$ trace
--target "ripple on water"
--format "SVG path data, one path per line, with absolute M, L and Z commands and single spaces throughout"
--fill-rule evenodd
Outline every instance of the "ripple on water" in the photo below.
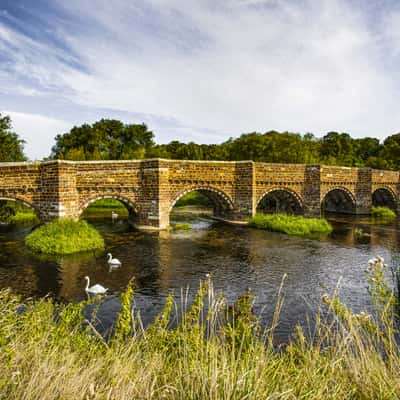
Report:
M 277 334 L 284 338 L 291 332 L 294 324 L 299 323 L 306 327 L 319 307 L 322 293 L 338 291 L 343 301 L 357 312 L 370 306 L 366 287 L 365 270 L 370 257 L 381 254 L 388 262 L 399 255 L 400 232 L 397 223 L 383 226 L 373 225 L 346 219 L 334 222 L 335 229 L 330 237 L 322 239 L 311 239 L 296 237 L 238 226 L 231 226 L 202 218 L 191 220 L 191 230 L 187 231 L 142 233 L 134 230 L 123 220 L 114 225 L 110 220 L 95 219 L 92 223 L 105 235 L 106 249 L 103 253 L 84 253 L 65 257 L 45 258 L 32 256 L 22 243 L 27 230 L 0 226 L 0 287 L 9 287 L 26 297 L 50 295 L 57 299 L 65 301 L 79 301 L 86 298 L 84 276 L 90 276 L 92 283 L 99 283 L 109 288 L 111 294 L 101 306 L 103 329 L 109 327 L 119 307 L 116 297 L 126 286 L 129 280 L 134 277 L 136 286 L 136 305 L 147 324 L 161 308 L 169 291 L 173 289 L 179 303 L 182 288 L 190 287 L 188 297 L 192 298 L 200 279 L 211 273 L 216 291 L 223 291 L 229 302 L 235 301 L 248 287 L 256 297 L 254 308 L 265 324 L 271 321 L 276 303 L 279 288 L 285 275 L 282 293 L 284 300 Z M 109 251 L 123 263 L 121 267 L 110 271 L 105 257 Z M 360 226 L 371 235 L 361 239 L 354 234 L 355 228 Z

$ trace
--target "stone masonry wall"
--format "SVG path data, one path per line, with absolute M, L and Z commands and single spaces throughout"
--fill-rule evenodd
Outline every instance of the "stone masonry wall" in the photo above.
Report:
M 169 225 L 169 214 L 176 201 L 187 192 L 199 190 L 210 198 L 215 206 L 214 211 L 216 216 L 230 220 L 243 221 L 254 214 L 261 199 L 269 192 L 278 190 L 288 192 L 301 207 L 305 215 L 320 215 L 321 203 L 330 191 L 337 189 L 346 194 L 354 204 L 356 213 L 370 213 L 372 193 L 378 189 L 386 189 L 398 203 L 400 189 L 399 182 L 399 172 L 372 170 L 368 168 L 353 168 L 313 165 L 256 163 L 249 161 L 235 162 L 170 160 L 152 159 L 150 160 L 116 161 L 90 161 L 84 162 L 58 161 L 18 163 L 0 163 L 0 199 L 16 200 L 32 207 L 43 221 L 64 217 L 78 218 L 84 209 L 92 202 L 101 198 L 116 198 L 123 202 L 127 207 L 135 224 L 141 227 L 164 229 Z

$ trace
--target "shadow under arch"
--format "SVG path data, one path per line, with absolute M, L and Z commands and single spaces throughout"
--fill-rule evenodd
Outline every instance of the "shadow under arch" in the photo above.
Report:
M 398 198 L 391 188 L 384 187 L 380 187 L 373 192 L 372 197 L 372 205 L 378 207 L 378 206 L 387 207 L 396 212 L 397 212 L 398 208 Z
M 85 210 L 91 205 L 96 202 L 100 200 L 107 199 L 117 200 L 124 205 L 128 212 L 128 218 L 134 222 L 137 218 L 139 212 L 137 206 L 133 202 L 126 198 L 118 195 L 97 195 L 82 203 L 79 208 L 79 212 L 78 217 L 81 218 Z M 110 211 L 111 213 L 111 208 Z
M 325 195 L 321 203 L 321 209 L 323 213 L 351 214 L 356 214 L 356 201 L 354 196 L 347 188 L 338 187 L 329 190 Z
M 290 189 L 284 188 L 273 188 L 263 193 L 260 197 L 257 202 L 256 209 L 257 212 L 266 213 L 284 213 L 289 214 L 300 215 L 304 213 L 304 208 L 302 200 L 298 194 Z
M 185 195 L 191 192 L 198 192 L 207 197 L 210 201 L 212 205 L 213 209 L 213 214 L 215 217 L 229 219 L 232 215 L 234 206 L 232 201 L 230 197 L 220 189 L 216 189 L 212 187 L 204 186 L 197 186 L 195 187 L 187 188 L 179 193 L 174 199 L 171 204 L 169 210 L 170 214 L 177 202 L 177 201 Z

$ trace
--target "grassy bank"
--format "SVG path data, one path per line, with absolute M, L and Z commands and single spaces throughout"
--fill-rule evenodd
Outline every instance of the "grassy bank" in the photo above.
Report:
M 86 251 L 104 248 L 104 240 L 96 229 L 84 221 L 76 221 L 69 219 L 62 219 L 45 224 L 38 228 L 25 237 L 25 244 L 32 250 L 39 253 L 52 254 L 69 254 L 82 251 Z
M 33 210 L 26 206 L 22 204 L 12 201 L 1 201 L 0 208 L 0 221 L 10 224 L 31 224 L 33 225 L 39 223 L 39 220 Z
M 118 218 L 124 218 L 128 217 L 129 213 L 127 209 L 124 204 L 117 200 L 110 198 L 100 199 L 95 202 L 91 204 L 86 208 L 82 214 L 81 218 L 96 218 L 94 217 L 107 218 L 107 217 L 111 218 L 111 213 L 114 212 L 118 214 Z
M 306 236 L 320 234 L 326 234 L 332 232 L 332 227 L 325 219 L 319 218 L 306 218 L 302 216 L 296 216 L 284 214 L 257 214 L 249 220 L 249 225 L 256 228 L 285 233 L 291 235 Z
M 371 216 L 374 218 L 382 219 L 387 220 L 394 220 L 396 217 L 396 215 L 394 211 L 386 207 L 372 207 L 371 212 Z
M 168 298 L 165 308 L 152 325 L 144 331 L 130 308 L 132 288 L 121 295 L 122 310 L 117 319 L 115 335 L 105 342 L 89 322 L 84 322 L 81 313 L 84 304 L 55 305 L 48 299 L 27 303 L 26 312 L 18 314 L 19 300 L 6 291 L 0 292 L 0 399 L 186 399 L 247 399 L 251 400 L 268 399 L 391 399 L 400 397 L 399 371 L 400 367 L 400 350 L 394 338 L 396 332 L 392 323 L 394 298 L 380 279 L 382 270 L 374 265 L 371 270 L 372 294 L 377 305 L 376 319 L 364 313 L 354 314 L 341 303 L 337 297 L 323 297 L 328 316 L 317 318 L 317 325 L 309 340 L 299 326 L 294 330 L 291 342 L 278 351 L 273 345 L 273 336 L 282 302 L 278 300 L 275 321 L 263 331 L 251 311 L 251 297 L 246 294 L 232 307 L 226 307 L 226 300 L 216 294 L 209 280 L 202 282 L 195 301 L 181 316 L 181 323 L 175 328 L 169 328 L 170 312 L 175 308 L 172 297 Z M 220 324 L 221 319 L 230 322 Z
M 209 198 L 201 193 L 197 191 L 193 191 L 188 193 L 183 196 L 176 202 L 175 206 L 178 207 L 193 206 L 212 207 L 212 204 Z

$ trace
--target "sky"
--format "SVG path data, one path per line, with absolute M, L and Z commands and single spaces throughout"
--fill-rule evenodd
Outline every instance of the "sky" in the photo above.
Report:
M 56 135 L 67 132 L 75 125 L 93 122 L 102 118 L 115 118 L 127 123 L 144 123 L 154 132 L 157 143 L 166 143 L 172 140 L 219 143 L 243 133 L 274 130 L 304 133 L 312 132 L 319 137 L 330 131 L 348 132 L 354 137 L 372 136 L 381 139 L 400 131 L 400 0 L 82 0 L 0 0 L 0 113 L 11 116 L 14 129 L 26 142 L 25 152 L 31 160 L 49 156 Z

